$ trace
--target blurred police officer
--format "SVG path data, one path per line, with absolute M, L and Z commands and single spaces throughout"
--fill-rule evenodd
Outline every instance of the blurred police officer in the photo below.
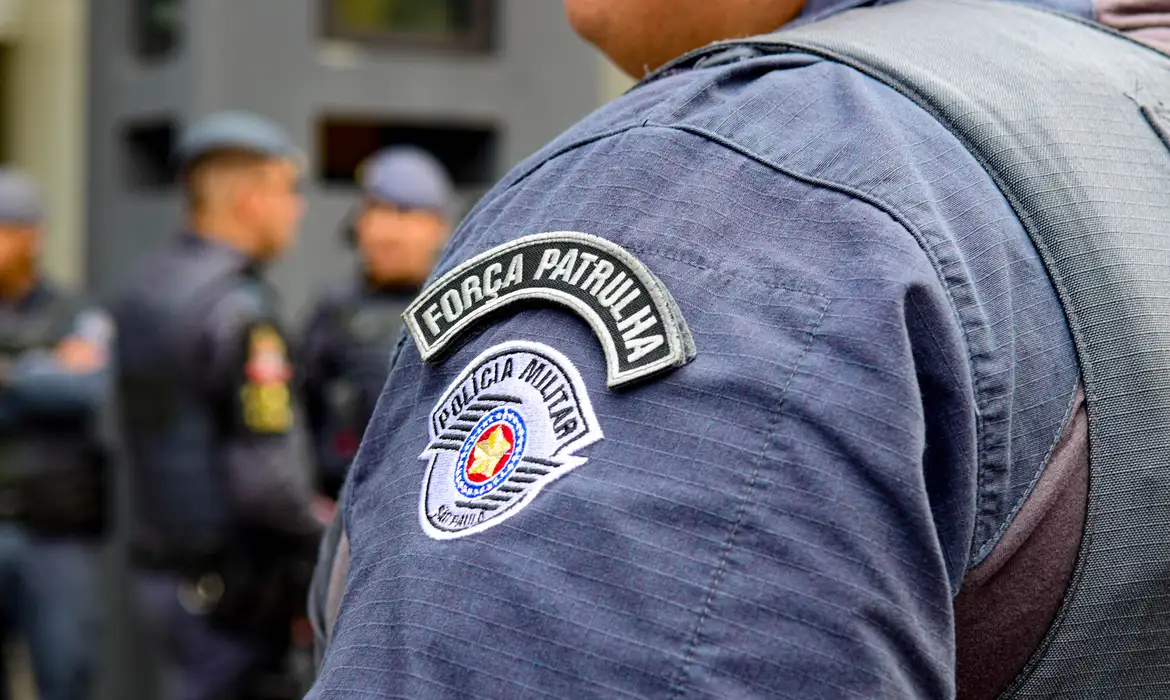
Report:
M 573 26 L 642 83 L 527 160 L 483 198 L 452 237 L 431 281 L 404 314 L 409 331 L 350 473 L 312 608 L 329 641 L 313 698 L 863 698 L 1170 698 L 1170 448 L 1170 55 L 1140 42 L 1167 40 L 1166 2 L 1063 0 L 565 0 Z
M 299 595 L 297 567 L 312 555 L 320 527 L 311 510 L 313 496 L 304 462 L 294 447 L 295 412 L 289 389 L 294 376 L 275 290 L 260 277 L 263 266 L 291 244 L 302 210 L 298 154 L 282 129 L 259 116 L 241 113 L 218 113 L 190 126 L 177 148 L 187 205 L 187 227 L 146 258 L 116 308 L 117 324 L 130 341 L 121 347 L 124 425 L 136 488 L 137 523 L 134 543 L 144 604 L 154 623 L 167 634 L 180 675 L 183 700 L 238 697 L 250 676 L 283 655 L 292 608 Z
M 443 166 L 429 153 L 410 146 L 386 148 L 370 157 L 359 171 L 361 199 L 342 231 L 347 241 L 356 247 L 359 266 L 356 277 L 323 297 L 313 311 L 303 338 L 302 356 L 306 406 L 314 440 L 319 478 L 325 495 L 335 499 L 382 388 L 388 371 L 389 356 L 402 329 L 402 314 L 428 276 L 447 235 L 447 212 L 452 188 Z
M 106 523 L 106 448 L 102 426 L 110 395 L 108 368 L 113 325 L 106 314 L 46 281 L 37 264 L 42 232 L 42 204 L 36 188 L 28 177 L 9 168 L 0 169 L 0 520 L 0 615 L 6 632 L 18 632 L 29 645 L 39 694 L 43 700 L 76 700 L 90 697 L 99 647 L 96 545 Z

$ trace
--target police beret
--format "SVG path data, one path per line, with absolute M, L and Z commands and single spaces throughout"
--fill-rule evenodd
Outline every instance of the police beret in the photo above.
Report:
M 203 118 L 190 125 L 181 136 L 175 151 L 176 163 L 181 169 L 202 156 L 215 151 L 233 149 L 255 152 L 260 155 L 275 158 L 286 158 L 301 159 L 301 154 L 284 129 L 274 122 L 258 115 L 245 112 L 218 112 Z
M 441 212 L 447 207 L 451 194 L 452 185 L 444 166 L 433 156 L 422 149 L 410 146 L 395 146 L 376 152 L 363 163 L 359 173 L 360 186 L 365 198 L 372 201 L 401 207 Z
M 0 169 L 0 224 L 37 224 L 42 220 L 43 210 L 39 189 L 30 177 L 17 170 L 5 167 Z

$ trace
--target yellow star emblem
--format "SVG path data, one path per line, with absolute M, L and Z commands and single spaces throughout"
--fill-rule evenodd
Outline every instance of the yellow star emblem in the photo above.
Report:
M 472 457 L 472 463 L 468 471 L 468 475 L 482 476 L 486 479 L 494 475 L 496 466 L 501 458 L 512 449 L 512 445 L 504 433 L 502 426 L 498 425 L 490 431 L 486 439 L 482 440 L 475 446 Z

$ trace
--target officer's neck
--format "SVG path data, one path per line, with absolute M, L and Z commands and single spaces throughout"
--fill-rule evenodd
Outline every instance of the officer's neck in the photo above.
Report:
M 188 218 L 188 227 L 190 231 L 201 238 L 228 246 L 251 258 L 257 257 L 257 251 L 258 247 L 255 232 L 231 217 L 222 216 L 207 212 L 192 212 Z
M 7 303 L 19 302 L 28 296 L 37 283 L 38 277 L 35 263 L 29 262 L 15 266 L 11 269 L 0 272 L 0 300 Z

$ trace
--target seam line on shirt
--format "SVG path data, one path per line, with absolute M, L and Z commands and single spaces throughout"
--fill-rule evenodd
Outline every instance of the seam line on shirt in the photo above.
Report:
M 802 366 L 820 329 L 832 303 L 832 298 L 823 297 L 824 301 L 817 320 L 808 331 L 805 343 L 784 385 L 776 399 L 776 403 L 770 414 L 768 425 L 760 451 L 754 461 L 751 473 L 740 497 L 735 520 L 722 546 L 719 562 L 708 585 L 705 598 L 689 640 L 683 654 L 682 663 L 671 684 L 669 699 L 674 700 L 682 695 L 689 670 L 693 665 L 705 622 L 709 619 L 718 589 L 722 583 L 729 567 L 729 561 L 736 537 L 740 532 L 757 490 L 758 477 L 766 456 L 775 439 L 781 413 L 792 382 Z
M 982 564 L 995 548 L 1032 495 L 1040 479 L 1044 475 L 1055 450 L 1064 436 L 1065 431 L 1073 417 L 1073 410 L 1076 405 L 1082 381 L 1081 375 L 1077 373 L 1066 408 L 1063 418 L 1057 428 L 1046 453 L 1040 463 L 1040 467 L 1010 512 L 996 531 L 980 549 L 972 559 L 978 563 L 968 567 L 968 571 L 974 569 L 978 564 Z

